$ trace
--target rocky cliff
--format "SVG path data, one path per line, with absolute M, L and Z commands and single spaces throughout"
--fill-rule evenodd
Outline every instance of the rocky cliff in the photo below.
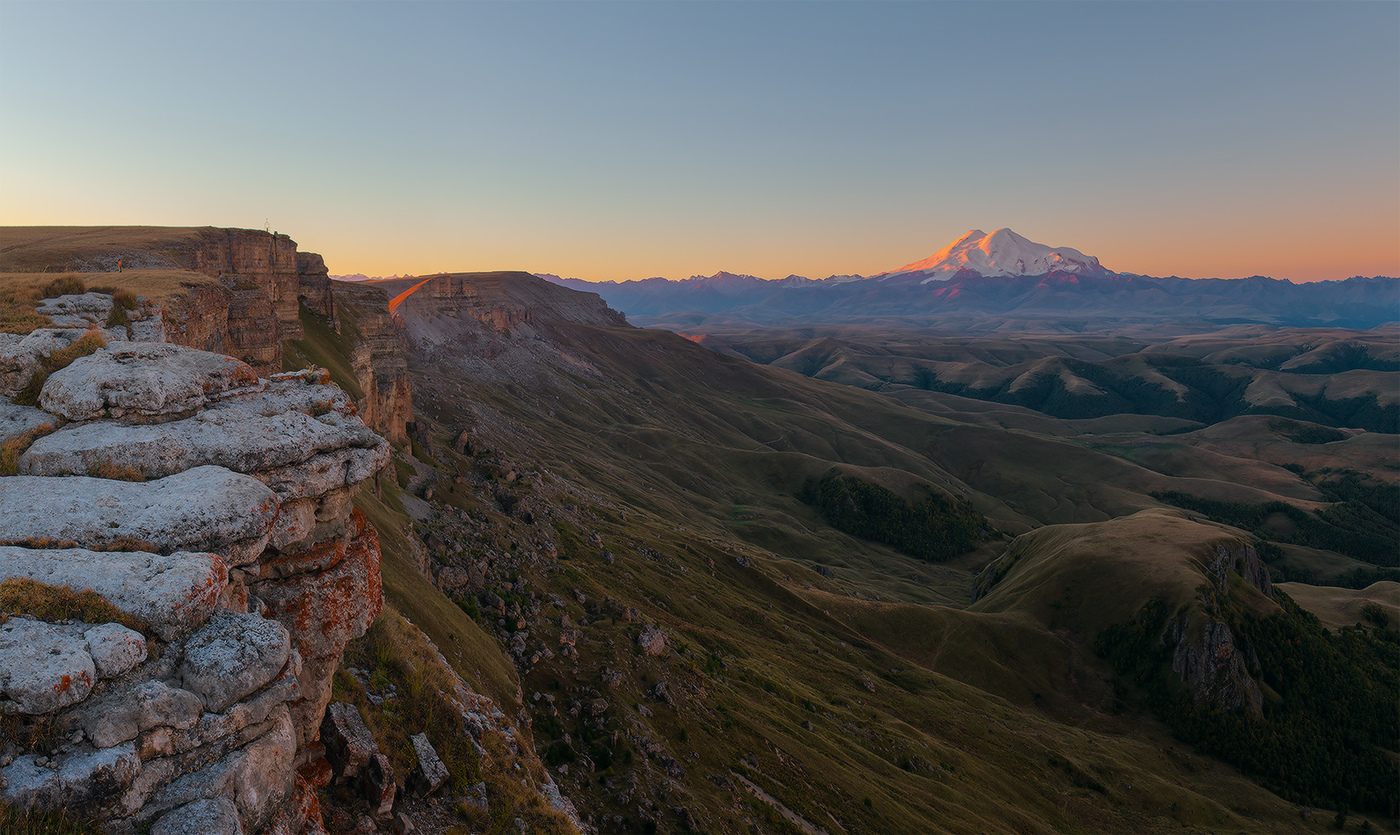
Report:
M 0 630 L 0 694 L 10 718 L 0 768 L 4 800 L 23 806 L 60 807 L 105 821 L 109 831 L 186 831 L 191 819 L 223 821 L 211 831 L 322 832 L 315 788 L 329 778 L 319 739 L 334 674 L 347 641 L 363 632 L 382 606 L 377 534 L 350 502 L 355 488 L 389 461 L 389 445 L 363 425 L 347 395 L 316 370 L 260 379 L 251 366 L 234 358 L 169 344 L 113 343 L 47 376 L 36 409 L 0 399 L 0 440 L 19 446 L 18 476 L 0 479 L 0 579 L 41 584 L 29 601 L 88 588 L 113 608 L 107 617 L 65 616 L 19 602 Z

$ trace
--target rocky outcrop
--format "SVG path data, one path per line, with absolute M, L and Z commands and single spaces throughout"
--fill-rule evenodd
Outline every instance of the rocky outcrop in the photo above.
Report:
M 217 277 L 242 278 L 262 292 L 281 326 L 281 338 L 294 339 L 303 337 L 298 311 L 298 298 L 300 287 L 297 245 L 288 235 L 244 229 L 208 229 L 192 246 L 187 256 L 194 271 Z
M 1200 607 L 1184 611 L 1168 622 L 1161 639 L 1164 646 L 1174 646 L 1172 668 L 1181 678 L 1197 704 L 1207 704 L 1222 710 L 1244 710 L 1254 715 L 1262 714 L 1263 692 L 1249 669 L 1259 665 L 1251 646 L 1238 642 L 1227 622 L 1220 600 L 1232 593 L 1230 575 L 1236 574 L 1248 588 L 1272 600 L 1273 588 L 1267 569 L 1251 546 L 1235 543 L 1216 545 L 1210 558 L 1202 565 L 1209 584 L 1201 589 Z
M 0 416 L 23 439 L 25 427 L 53 427 L 48 446 L 30 445 L 19 458 L 22 474 L 0 480 L 0 579 L 25 578 L 51 586 L 92 590 L 128 618 L 127 623 L 45 622 L 21 609 L 0 626 L 0 699 L 25 722 L 40 720 L 58 731 L 51 749 L 0 753 L 0 797 L 21 806 L 60 806 L 104 821 L 108 831 L 304 832 L 322 831 L 313 779 L 330 683 L 347 641 L 363 633 L 382 606 L 377 535 L 350 503 L 354 489 L 388 461 L 389 445 L 365 427 L 347 396 L 318 371 L 260 377 L 240 361 L 174 345 L 118 345 L 87 356 L 47 378 L 36 410 L 5 404 Z

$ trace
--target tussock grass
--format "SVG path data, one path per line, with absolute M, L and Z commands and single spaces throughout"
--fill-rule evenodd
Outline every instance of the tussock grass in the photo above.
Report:
M 50 622 L 69 620 L 95 624 L 115 622 L 142 633 L 148 632 L 148 626 L 144 621 L 128 615 L 90 589 L 76 590 L 66 586 L 54 586 L 26 578 L 10 578 L 0 583 L 0 612 L 7 616 L 22 614 L 32 615 L 40 620 Z
M 10 835 L 100 835 L 104 830 L 97 822 L 62 809 L 50 810 L 22 809 L 12 804 L 0 802 L 0 831 Z

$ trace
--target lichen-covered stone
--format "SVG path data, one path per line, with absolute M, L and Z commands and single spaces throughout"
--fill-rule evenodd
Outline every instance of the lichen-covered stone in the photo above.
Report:
M 290 638 L 280 623 L 257 615 L 222 612 L 212 617 L 185 642 L 183 659 L 178 670 L 184 688 L 200 696 L 209 712 L 218 713 L 251 694 L 272 680 L 286 664 L 290 653 Z
M 86 642 L 81 633 L 70 628 L 22 618 L 11 618 L 0 626 L 0 692 L 23 713 L 34 714 L 50 712 L 86 699 L 98 679 L 93 660 L 86 650 Z
M 195 694 L 169 685 L 159 680 L 148 680 L 132 686 L 120 687 L 93 699 L 82 707 L 69 721 L 81 727 L 92 744 L 99 748 L 106 748 L 134 739 L 142 733 L 158 726 L 180 729 L 192 728 L 199 719 L 203 710 L 203 703 Z
M 53 416 L 39 409 L 15 404 L 7 397 L 0 395 L 0 443 L 5 443 L 13 439 L 44 431 L 52 431 L 58 423 Z
M 349 640 L 362 635 L 384 606 L 377 533 L 360 511 L 354 510 L 351 523 L 351 537 L 318 545 L 296 557 L 323 569 L 254 584 L 253 591 L 266 603 L 268 616 L 278 619 L 288 630 L 305 664 L 299 677 L 304 701 L 293 707 L 293 719 L 302 744 L 313 741 L 330 697 L 331 681 Z
M 0 579 L 22 577 L 55 586 L 65 586 L 76 590 L 91 589 L 125 613 L 145 621 L 163 640 L 173 640 L 203 622 L 216 607 L 227 580 L 227 570 L 222 559 L 214 554 L 179 551 L 168 555 L 128 551 L 98 552 L 82 549 L 49 549 L 0 546 Z
M 229 799 L 222 796 L 195 801 L 168 812 L 151 827 L 150 835 L 244 835 L 244 830 L 240 821 L 237 806 Z
M 283 708 L 276 713 L 270 730 L 246 744 L 231 751 L 213 763 L 180 777 L 158 791 L 143 807 L 143 813 L 157 813 L 203 799 L 225 796 L 234 802 L 245 831 L 259 831 L 291 796 L 294 788 L 296 740 L 287 711 Z
M 135 541 L 163 553 L 180 550 L 224 553 L 230 565 L 246 562 L 260 552 L 277 514 L 277 499 L 259 480 L 215 466 L 203 466 L 145 483 L 83 477 L 59 478 L 24 476 L 0 479 L 0 536 L 11 542 L 66 540 L 88 549 Z
M 406 787 L 419 797 L 424 797 L 435 792 L 443 785 L 450 775 L 425 733 L 420 733 L 409 737 L 418 759 L 418 765 L 410 775 Z

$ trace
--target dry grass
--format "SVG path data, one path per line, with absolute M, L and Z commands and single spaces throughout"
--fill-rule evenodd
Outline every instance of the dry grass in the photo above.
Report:
M 47 622 L 71 620 L 87 623 L 118 623 L 143 633 L 149 628 L 144 622 L 125 613 L 90 589 L 76 590 L 66 586 L 53 586 L 26 578 L 11 578 L 0 583 L 0 613 L 7 615 L 28 614 Z
M 22 809 L 9 803 L 0 803 L 0 831 L 10 835 L 96 835 L 103 831 L 101 826 L 95 822 L 62 809 L 52 810 Z
M 55 431 L 55 427 L 51 424 L 44 424 L 22 435 L 11 438 L 0 445 L 0 476 L 18 475 L 18 458 L 37 439 Z

